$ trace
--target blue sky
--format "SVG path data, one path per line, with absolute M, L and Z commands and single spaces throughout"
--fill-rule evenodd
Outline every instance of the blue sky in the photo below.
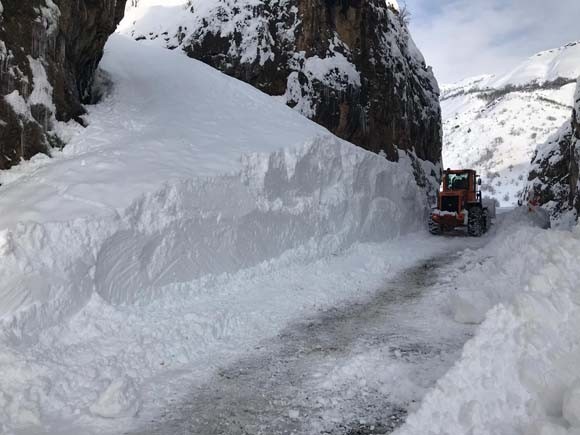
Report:
M 561 46 L 571 41 L 580 40 L 580 0 L 407 0 L 406 4 L 411 13 L 411 29 L 413 37 L 426 58 L 427 63 L 433 66 L 440 83 L 448 83 L 479 74 L 506 72 L 523 60 L 537 52 Z M 401 6 L 406 2 L 399 0 Z

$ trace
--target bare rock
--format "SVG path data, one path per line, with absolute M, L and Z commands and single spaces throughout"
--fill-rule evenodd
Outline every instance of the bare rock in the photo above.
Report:
M 103 49 L 108 37 L 116 28 L 124 13 L 125 0 L 97 2 L 86 0 L 2 0 L 3 10 L 0 16 L 0 88 L 2 95 L 0 99 L 0 169 L 5 169 L 40 152 L 49 154 L 51 148 L 63 145 L 53 131 L 55 122 L 77 119 L 85 113 L 82 104 L 92 101 L 91 87 L 95 71 L 103 53 Z

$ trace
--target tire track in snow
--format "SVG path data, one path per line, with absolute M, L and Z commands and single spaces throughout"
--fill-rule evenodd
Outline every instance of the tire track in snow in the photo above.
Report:
M 457 272 L 452 266 L 458 255 L 436 257 L 404 271 L 368 300 L 330 309 L 286 328 L 276 339 L 263 342 L 253 353 L 222 369 L 205 384 L 194 388 L 190 396 L 165 411 L 149 424 L 131 435 L 260 435 L 305 434 L 360 435 L 389 433 L 404 422 L 408 409 L 416 404 L 427 390 L 451 366 L 474 327 L 455 323 L 445 311 L 448 292 L 454 290 L 453 282 Z

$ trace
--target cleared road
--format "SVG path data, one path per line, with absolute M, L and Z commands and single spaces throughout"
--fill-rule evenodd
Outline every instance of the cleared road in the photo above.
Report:
M 449 368 L 473 330 L 471 326 L 456 324 L 446 311 L 448 294 L 455 291 L 452 278 L 458 273 L 453 267 L 454 257 L 431 259 L 405 271 L 389 282 L 369 300 L 331 309 L 287 328 L 276 339 L 263 342 L 255 351 L 228 367 L 223 367 L 215 377 L 193 390 L 188 398 L 168 409 L 154 421 L 131 435 L 210 435 L 347 434 L 352 435 L 390 433 L 403 422 L 409 409 L 413 407 L 429 386 Z

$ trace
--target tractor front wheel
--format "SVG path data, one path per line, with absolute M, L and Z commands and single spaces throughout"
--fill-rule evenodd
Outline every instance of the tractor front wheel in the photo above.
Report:
M 469 236 L 476 237 L 480 237 L 483 233 L 485 229 L 484 216 L 482 209 L 478 207 L 473 207 L 469 210 L 468 219 L 468 224 L 467 228 Z
M 440 224 L 434 221 L 432 217 L 429 217 L 428 224 L 429 232 L 434 235 L 441 235 L 443 231 L 442 232 L 442 228 Z

